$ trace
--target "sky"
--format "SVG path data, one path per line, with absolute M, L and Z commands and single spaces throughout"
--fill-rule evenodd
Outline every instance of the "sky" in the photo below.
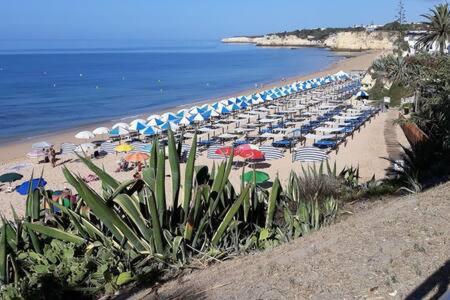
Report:
M 398 0 L 232 0 L 80 0 L 1 0 L 0 19 L 0 40 L 29 39 L 160 39 L 168 40 L 185 39 L 218 39 L 229 36 L 244 35 L 255 35 L 273 32 L 287 31 L 303 28 L 332 27 L 350 26 L 356 24 L 383 24 L 394 19 L 398 4 Z M 408 21 L 420 21 L 420 14 L 426 13 L 433 5 L 443 2 L 438 0 L 404 0 Z

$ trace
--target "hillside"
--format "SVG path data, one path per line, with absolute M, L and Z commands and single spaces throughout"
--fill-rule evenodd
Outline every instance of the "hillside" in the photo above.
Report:
M 292 34 L 280 35 L 274 34 L 266 35 L 262 37 L 240 37 L 226 38 L 221 41 L 225 43 L 252 43 L 258 46 L 266 46 L 303 47 L 320 47 L 329 48 L 335 50 L 351 50 L 355 51 L 368 50 L 390 50 L 394 49 L 395 34 L 393 32 L 377 31 L 370 32 L 364 31 L 341 31 L 326 36 L 324 39 L 317 39 L 313 37 L 303 37 Z
M 397 34 L 400 29 L 404 31 L 424 29 L 422 25 L 413 23 L 400 25 L 398 22 L 392 22 L 378 27 L 374 27 L 370 30 L 363 27 L 329 28 L 304 29 L 287 32 L 271 33 L 261 36 L 241 36 L 228 38 L 224 38 L 221 42 L 228 43 L 252 43 L 258 46 L 295 47 L 319 47 L 330 48 L 334 50 L 350 50 L 354 51 L 371 50 L 390 50 L 394 49 L 394 43 Z
M 450 228 L 448 224 L 450 216 L 449 183 L 421 194 L 398 198 L 353 204 L 348 210 L 355 212 L 336 224 L 290 243 L 264 252 L 219 263 L 203 270 L 199 270 L 162 285 L 157 292 L 150 289 L 135 295 L 133 299 L 341 299 L 361 298 L 368 299 L 403 299 L 409 295 L 411 299 L 423 299 L 427 291 L 434 287 L 439 287 L 444 292 L 449 283 L 450 265 Z M 411 295 L 416 287 L 420 287 Z

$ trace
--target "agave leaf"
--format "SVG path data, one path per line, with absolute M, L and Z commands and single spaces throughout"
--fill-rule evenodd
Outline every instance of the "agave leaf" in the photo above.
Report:
M 195 134 L 192 141 L 192 144 L 188 159 L 187 160 L 185 173 L 184 186 L 183 185 L 184 193 L 183 206 L 182 206 L 184 213 L 184 219 L 186 220 L 188 216 L 188 212 L 192 195 L 193 178 L 194 174 L 195 163 L 197 147 L 197 135 Z
M 160 224 L 164 224 L 166 208 L 165 185 L 165 153 L 163 148 L 158 154 L 157 165 L 156 176 L 155 189 L 155 193 L 156 201 L 158 212 Z
M 108 198 L 106 201 L 108 203 L 113 200 L 116 196 L 122 193 L 127 190 L 128 187 L 132 185 L 137 181 L 133 179 L 130 180 L 128 180 L 120 184 Z
M 106 172 L 102 169 L 95 165 L 91 160 L 87 158 L 77 154 L 78 158 L 93 172 L 102 180 L 102 183 L 104 183 L 108 186 L 114 190 L 119 186 L 119 182 Z
M 242 194 L 240 196 L 233 204 L 230 208 L 217 229 L 212 238 L 211 242 L 213 246 L 217 246 L 218 243 L 222 237 L 225 231 L 228 229 L 231 222 L 234 217 L 238 211 L 243 202 L 245 198 L 249 197 L 249 192 L 250 186 L 247 186 L 244 190 Z
M 265 226 L 266 229 L 270 229 L 272 226 L 272 224 L 276 207 L 276 202 L 279 197 L 280 191 L 280 182 L 278 178 L 279 177 L 277 177 L 274 182 L 271 192 L 268 204 Z
M 173 239 L 172 248 L 172 258 L 174 261 L 177 260 L 177 255 L 179 250 L 181 246 L 182 240 L 183 242 L 183 237 L 179 236 L 177 236 Z
M 178 151 L 177 151 L 175 139 L 172 130 L 168 129 L 168 141 L 169 161 L 171 170 L 172 188 L 172 202 L 173 212 L 177 212 L 178 204 L 180 185 L 180 164 L 179 159 L 180 155 Z
M 151 189 L 145 189 L 144 192 L 146 194 L 147 204 L 149 208 L 152 225 L 152 234 L 157 254 L 164 255 L 164 247 L 162 237 L 162 230 L 161 225 L 159 221 L 159 219 L 155 198 L 153 192 Z
M 142 235 L 146 241 L 150 241 L 152 237 L 151 234 L 151 230 L 147 226 L 146 222 L 142 214 L 139 209 L 138 203 L 134 199 L 129 196 L 125 194 L 119 194 L 112 200 L 117 204 L 118 204 L 125 213 L 139 230 Z
M 77 191 L 90 209 L 94 212 L 95 216 L 105 224 L 118 241 L 123 241 L 125 237 L 135 249 L 139 251 L 144 251 L 145 248 L 141 241 L 133 231 L 115 212 L 114 210 L 106 205 L 105 201 L 80 178 L 75 178 L 67 169 L 66 178 L 71 178 L 71 180 L 76 180 L 80 190 Z
M 6 284 L 7 278 L 7 245 L 6 226 L 4 218 L 2 221 L 2 226 L 0 230 L 0 282 L 4 284 Z
M 68 233 L 62 230 L 47 226 L 42 225 L 35 223 L 24 222 L 25 227 L 34 231 L 56 239 L 68 242 L 74 243 L 78 245 L 85 243 L 85 239 L 82 238 L 74 234 Z

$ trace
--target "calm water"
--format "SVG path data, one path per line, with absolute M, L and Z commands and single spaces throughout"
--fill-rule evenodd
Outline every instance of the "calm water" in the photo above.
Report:
M 15 48 L 15 43 L 4 43 L 0 50 L 0 140 L 4 141 L 63 130 L 99 121 L 109 121 L 144 113 L 151 113 L 162 109 L 205 100 L 251 88 L 257 83 L 264 83 L 293 75 L 310 73 L 325 67 L 338 59 L 332 52 L 322 49 L 295 49 L 260 48 L 249 45 L 228 45 L 213 41 L 190 42 L 126 43 L 126 47 L 118 47 L 109 42 L 93 46 L 88 43 L 79 44 L 75 47 L 69 43 L 56 47 L 51 42 L 45 43 L 45 48 L 37 43 L 22 44 Z

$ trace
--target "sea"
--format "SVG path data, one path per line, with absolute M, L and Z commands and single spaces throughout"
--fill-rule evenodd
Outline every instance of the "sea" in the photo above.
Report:
M 135 116 L 163 111 L 167 109 L 218 98 L 293 76 L 308 74 L 325 68 L 343 57 L 325 49 L 307 48 L 265 48 L 244 44 L 226 44 L 213 40 L 178 41 L 118 40 L 107 41 L 71 40 L 64 41 L 40 40 L 4 40 L 0 45 L 0 142 L 4 143 L 67 130 L 95 123 L 129 120 Z

